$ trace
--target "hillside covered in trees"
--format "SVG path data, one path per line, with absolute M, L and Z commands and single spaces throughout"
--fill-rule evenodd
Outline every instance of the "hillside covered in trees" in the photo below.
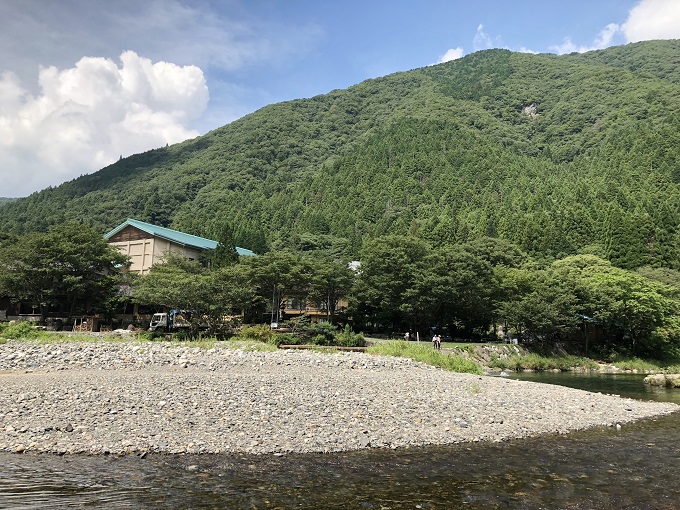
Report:
M 385 235 L 411 235 L 435 247 L 467 243 L 483 237 L 502 238 L 539 260 L 552 261 L 576 254 L 594 254 L 625 270 L 648 266 L 680 268 L 680 41 L 651 41 L 587 53 L 564 55 L 515 53 L 505 50 L 485 50 L 451 62 L 374 79 L 329 94 L 271 105 L 198 138 L 123 159 L 99 171 L 1 206 L 0 232 L 20 234 L 68 221 L 87 223 L 102 233 L 131 217 L 214 239 L 225 223 L 233 226 L 235 243 L 262 253 L 273 247 L 331 243 L 348 256 L 357 256 L 365 241 Z

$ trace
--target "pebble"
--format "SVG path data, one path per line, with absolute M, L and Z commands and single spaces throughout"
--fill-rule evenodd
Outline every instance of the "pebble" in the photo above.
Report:
M 69 454 L 134 454 L 143 458 L 149 453 L 246 453 L 284 455 L 293 452 L 327 452 L 374 448 L 395 448 L 480 441 L 498 441 L 616 424 L 616 429 L 633 420 L 678 411 L 676 404 L 645 402 L 544 384 L 448 372 L 407 359 L 348 352 L 334 353 L 295 351 L 256 352 L 229 348 L 227 343 L 204 349 L 159 342 L 75 342 L 47 345 L 10 341 L 0 347 L 0 451 Z

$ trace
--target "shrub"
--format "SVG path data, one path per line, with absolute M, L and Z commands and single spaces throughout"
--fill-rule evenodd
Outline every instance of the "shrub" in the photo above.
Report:
M 663 370 L 664 373 L 669 374 L 680 374 L 680 365 L 672 365 L 665 367 Z
M 183 329 L 178 331 L 173 334 L 173 340 L 181 342 L 186 341 L 193 340 L 197 338 L 195 334 L 189 330 L 185 330 Z
M 349 347 L 362 346 L 366 345 L 362 334 L 355 334 L 347 324 L 343 330 L 339 332 L 333 324 L 326 322 L 312 323 L 308 316 L 300 316 L 287 321 L 283 324 L 289 328 L 302 339 L 304 343 L 321 346 L 332 346 L 336 345 Z
M 322 346 L 330 346 L 332 342 L 331 341 L 328 337 L 322 334 L 318 334 L 311 338 L 309 342 L 313 345 Z
M 165 333 L 161 331 L 144 331 L 138 333 L 136 337 L 138 341 L 146 342 L 147 341 L 157 341 L 165 339 Z
M 306 339 L 297 334 L 293 333 L 275 333 L 274 340 L 270 343 L 277 346 L 282 345 L 303 345 L 308 342 Z
M 8 324 L 1 329 L 0 330 L 0 336 L 6 339 L 12 339 L 16 340 L 27 339 L 36 339 L 40 336 L 40 332 L 34 328 L 30 322 L 23 321 Z
M 256 341 L 278 345 L 276 335 L 269 325 L 254 325 L 252 326 L 244 327 L 234 339 L 237 340 L 247 340 Z
M 336 330 L 335 326 L 326 322 L 321 322 L 317 323 L 310 323 L 300 331 L 301 336 L 308 338 L 313 343 L 317 345 L 333 345 L 335 340 Z
M 365 339 L 363 333 L 354 333 L 348 324 L 346 324 L 344 329 L 335 335 L 335 341 L 336 345 L 340 346 L 349 347 L 362 347 L 366 345 Z

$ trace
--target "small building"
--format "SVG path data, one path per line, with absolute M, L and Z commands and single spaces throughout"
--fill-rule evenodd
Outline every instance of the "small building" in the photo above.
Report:
M 166 253 L 172 252 L 180 254 L 190 260 L 198 260 L 203 252 L 216 249 L 219 243 L 216 241 L 192 235 L 132 219 L 128 219 L 123 223 L 104 235 L 110 244 L 116 246 L 121 252 L 129 257 L 131 262 L 129 268 L 130 272 L 144 275 L 148 273 L 153 264 L 161 262 Z M 254 256 L 255 253 L 247 249 L 235 247 L 239 256 Z
M 310 318 L 311 322 L 327 322 L 331 320 L 330 313 L 326 303 L 314 303 L 308 300 L 295 298 L 286 298 L 283 303 L 282 318 L 287 319 L 304 315 Z M 335 313 L 336 319 L 338 314 L 345 314 L 348 306 L 348 302 L 346 298 L 342 298 L 338 301 Z

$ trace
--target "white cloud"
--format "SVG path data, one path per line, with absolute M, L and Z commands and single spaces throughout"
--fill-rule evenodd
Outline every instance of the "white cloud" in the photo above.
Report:
M 680 0 L 640 0 L 631 10 L 626 21 L 621 28 L 628 42 L 635 42 L 644 40 L 680 38 Z
M 613 23 L 609 23 L 605 28 L 601 30 L 594 42 L 595 48 L 600 49 L 605 48 L 611 45 L 615 37 L 620 30 L 620 25 Z
M 21 196 L 50 185 L 56 185 L 82 174 L 95 171 L 124 156 L 194 137 L 199 135 L 185 126 L 204 112 L 208 102 L 208 90 L 202 70 L 194 66 L 181 67 L 167 62 L 152 62 L 130 50 L 120 56 L 121 68 L 111 59 L 86 57 L 80 59 L 73 68 L 60 70 L 53 66 L 39 69 L 39 93 L 33 94 L 25 89 L 15 74 L 6 72 L 0 76 L 0 161 L 1 196 Z
M 563 54 L 575 52 L 581 53 L 605 48 L 612 45 L 615 37 L 620 33 L 621 28 L 618 24 L 610 23 L 601 30 L 591 45 L 577 45 L 572 42 L 570 37 L 566 37 L 561 45 L 554 45 L 549 48 L 559 54 Z
M 606 48 L 616 43 L 616 38 L 625 37 L 626 42 L 634 42 L 657 39 L 671 39 L 680 38 L 680 0 L 641 0 L 629 11 L 627 20 L 622 24 L 611 23 L 604 27 L 591 45 L 578 45 L 572 42 L 571 37 L 566 37 L 562 44 L 549 47 L 558 54 L 576 52 L 583 52 Z
M 462 58 L 464 55 L 464 50 L 460 46 L 456 48 L 452 48 L 447 50 L 445 54 L 438 60 L 437 64 L 443 63 Z
M 0 1 L 0 47 L 8 50 L 0 52 L 0 73 L 10 69 L 18 78 L 23 90 L 35 95 L 40 94 L 38 78 L 39 65 L 68 69 L 84 55 L 94 55 L 117 61 L 122 49 L 129 49 L 155 62 L 171 62 L 179 66 L 197 65 L 203 72 L 211 93 L 210 111 L 190 123 L 191 127 L 204 133 L 268 103 L 291 98 L 279 94 L 280 87 L 275 84 L 269 93 L 267 87 L 277 74 L 283 75 L 310 55 L 315 56 L 328 36 L 323 26 L 311 21 L 292 20 L 275 15 L 278 7 L 262 9 L 254 2 L 239 0 L 120 0 L 63 0 L 58 2 L 41 0 L 22 0 L 18 2 Z M 240 86 L 247 90 L 236 97 L 224 92 Z M 266 79 L 257 79 L 259 73 L 266 73 Z
M 477 51 L 486 49 L 490 49 L 494 47 L 494 43 L 492 39 L 484 30 L 484 26 L 481 24 L 479 24 L 474 38 L 473 40 L 474 50 Z

